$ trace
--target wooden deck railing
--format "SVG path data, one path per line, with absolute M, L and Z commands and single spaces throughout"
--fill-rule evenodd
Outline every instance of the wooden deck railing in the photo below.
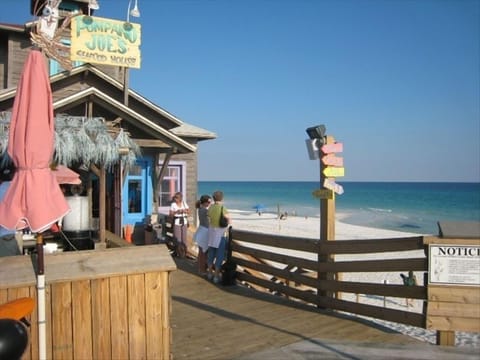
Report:
M 147 246 L 137 247 L 127 245 L 110 233 L 107 238 L 115 242 L 115 248 L 50 254 L 45 256 L 46 297 L 46 343 L 47 359 L 171 359 L 171 339 L 172 333 L 170 325 L 171 298 L 170 291 L 170 273 L 177 268 L 166 247 Z M 23 297 L 31 297 L 37 299 L 36 278 L 31 258 L 26 256 L 0 257 L 0 304 Z M 29 345 L 21 359 L 38 359 L 39 340 L 37 306 L 30 317 Z
M 342 281 L 341 273 L 390 272 L 406 272 L 413 271 L 426 272 L 428 268 L 425 251 L 415 252 L 412 257 L 412 250 L 424 250 L 423 236 L 405 238 L 361 240 L 323 241 L 306 238 L 296 238 L 236 230 L 232 230 L 232 258 L 237 264 L 237 279 L 254 288 L 293 298 L 322 307 L 425 328 L 426 320 L 425 312 L 419 313 L 360 303 L 341 299 L 343 293 L 363 294 L 367 296 L 379 296 L 427 300 L 427 287 L 423 286 L 424 279 L 419 279 L 421 286 L 407 286 L 400 284 L 373 283 Z M 384 253 L 396 252 L 397 259 L 362 259 L 362 255 Z M 344 261 L 332 261 L 338 255 L 359 255 L 359 259 L 352 259 Z M 398 258 L 399 253 L 404 255 Z

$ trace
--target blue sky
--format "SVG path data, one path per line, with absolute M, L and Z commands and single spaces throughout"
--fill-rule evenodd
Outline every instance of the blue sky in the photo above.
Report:
M 324 123 L 328 133 L 344 144 L 345 177 L 336 181 L 480 181 L 480 0 L 138 0 L 141 17 L 134 20 L 142 25 L 142 68 L 131 70 L 131 87 L 186 122 L 217 133 L 218 139 L 199 143 L 199 180 L 319 180 L 319 161 L 309 161 L 305 144 L 305 128 Z M 31 19 L 28 0 L 2 0 L 1 22 L 22 23 Z M 98 0 L 101 7 L 96 16 L 126 19 L 128 0 Z

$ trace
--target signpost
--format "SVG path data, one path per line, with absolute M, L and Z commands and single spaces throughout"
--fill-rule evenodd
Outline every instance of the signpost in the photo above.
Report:
M 320 229 L 320 240 L 335 240 L 335 196 L 334 195 L 330 198 L 321 198 L 320 203 L 320 218 L 321 222 Z M 340 173 L 342 170 L 332 170 L 335 169 L 344 169 L 326 166 L 324 163 L 323 158 L 329 154 L 343 151 L 343 144 L 335 142 L 334 136 L 326 136 L 326 140 L 324 144 L 320 149 L 320 183 L 323 185 L 327 177 L 333 177 L 335 173 Z
M 309 128 L 306 130 L 311 140 L 307 140 L 307 148 L 309 151 L 310 159 L 320 159 L 320 183 L 323 188 L 317 189 L 312 193 L 315 197 L 320 199 L 320 242 L 335 240 L 335 194 L 343 194 L 343 187 L 335 183 L 335 177 L 339 177 L 344 176 L 345 170 L 343 166 L 343 158 L 335 156 L 335 153 L 343 152 L 343 144 L 336 142 L 333 136 L 325 136 L 325 125 L 318 126 Z M 320 281 L 325 280 L 332 280 L 336 279 L 341 281 L 342 273 L 318 272 L 318 278 Z M 340 298 L 340 292 L 327 291 L 318 287 L 317 291 L 319 295 Z M 333 262 L 335 256 L 330 254 L 326 255 L 319 252 L 318 259 L 318 263 Z

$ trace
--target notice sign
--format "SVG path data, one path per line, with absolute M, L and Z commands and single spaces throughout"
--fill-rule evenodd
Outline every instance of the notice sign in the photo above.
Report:
M 480 246 L 436 244 L 429 244 L 429 284 L 464 285 L 480 285 Z
M 77 16 L 72 18 L 71 29 L 71 60 L 92 63 L 136 68 L 140 68 L 140 57 L 141 31 L 140 25 L 111 19 L 88 16 Z

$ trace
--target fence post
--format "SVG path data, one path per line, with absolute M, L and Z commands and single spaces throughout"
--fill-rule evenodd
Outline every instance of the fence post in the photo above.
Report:
M 322 258 L 324 258 L 321 254 L 321 241 L 317 241 L 317 266 L 318 264 L 317 273 L 317 299 L 317 304 L 316 304 L 318 308 L 325 308 L 319 305 L 319 299 L 321 296 L 325 296 L 325 292 L 321 290 L 321 289 L 320 285 L 324 274 L 320 272 L 320 265 L 324 259 Z
M 335 202 L 335 194 L 332 190 L 332 198 L 320 198 L 320 242 L 325 241 L 335 241 L 335 213 L 336 209 Z M 326 178 L 324 171 L 326 167 L 322 161 L 322 159 L 325 155 L 320 148 L 320 155 L 319 159 L 320 163 L 320 185 L 322 188 Z M 322 273 L 319 280 L 333 280 L 341 274 L 329 273 Z M 334 255 L 329 254 L 321 257 L 323 262 L 334 262 Z M 339 294 L 329 291 L 323 291 L 323 296 L 334 297 L 338 298 Z M 336 142 L 333 136 L 326 136 L 326 144 L 332 144 Z
M 436 343 L 437 345 L 448 346 L 455 346 L 455 331 L 437 331 L 436 336 Z

